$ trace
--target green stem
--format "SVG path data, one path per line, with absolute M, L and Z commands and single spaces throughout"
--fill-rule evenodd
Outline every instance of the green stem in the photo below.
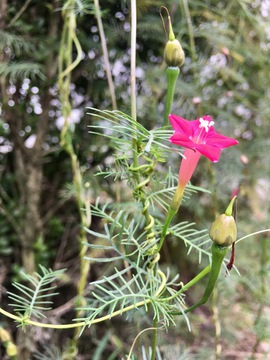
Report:
M 214 243 L 212 246 L 212 263 L 211 267 L 210 274 L 206 288 L 200 300 L 195 304 L 188 308 L 184 310 L 184 313 L 187 313 L 204 304 L 208 301 L 213 291 L 218 278 L 223 261 L 229 249 L 229 247 L 223 247 L 219 245 Z M 175 315 L 182 315 L 182 312 L 173 312 L 170 314 Z
M 100 35 L 103 54 L 104 60 L 105 69 L 107 77 L 109 88 L 112 104 L 113 109 L 116 110 L 117 108 L 117 104 L 115 90 L 112 75 L 107 46 L 106 37 L 104 31 L 101 14 L 99 2 L 99 0 L 94 0 L 95 10 L 95 16 L 96 16 Z
M 191 54 L 192 62 L 195 63 L 197 59 L 195 45 L 194 33 L 193 28 L 192 21 L 188 5 L 188 0 L 183 0 L 183 3 L 185 15 L 187 22 L 189 35 L 190 45 L 190 50 Z
M 157 319 L 156 317 L 153 321 L 152 339 L 152 351 L 151 360 L 155 360 L 156 359 L 156 355 L 157 339 Z
M 131 96 L 131 116 L 133 120 L 137 121 L 136 99 L 136 45 L 137 23 L 137 15 L 136 0 L 131 0 L 131 49 L 130 70 L 131 76 L 130 80 Z M 140 190 L 149 182 L 148 178 L 141 182 L 140 171 L 148 167 L 149 168 L 148 164 L 139 165 L 138 146 L 138 140 L 135 135 L 132 140 L 133 162 L 133 166 L 129 169 L 134 171 L 134 178 L 137 184 L 133 191 Z M 155 240 L 154 235 L 153 229 L 154 225 L 154 219 L 149 213 L 148 206 L 149 208 L 149 202 L 146 198 L 142 190 L 142 193 L 139 197 L 143 207 L 142 212 L 145 218 L 146 225 L 144 230 L 147 230 L 149 238 L 149 243 L 151 240 Z M 136 129 L 136 124 L 133 124 L 134 129 Z
M 130 78 L 131 85 L 130 83 L 131 89 L 131 117 L 135 120 L 137 120 L 136 105 L 136 44 L 137 22 L 137 17 L 136 0 L 131 0 L 131 66 L 131 80 Z
M 130 305 L 122 309 L 117 310 L 112 313 L 93 320 L 88 322 L 84 321 L 68 324 L 56 324 L 42 323 L 35 321 L 30 320 L 28 317 L 24 318 L 10 313 L 1 308 L 0 309 L 0 313 L 16 321 L 23 326 L 27 325 L 31 325 L 44 328 L 59 329 L 65 329 L 78 328 L 87 326 L 108 320 L 118 315 L 121 315 L 126 312 L 146 305 L 147 304 L 151 303 L 152 299 L 150 298 L 140 301 L 135 304 Z M 158 298 L 163 291 L 166 285 L 167 279 L 165 274 L 161 271 L 157 269 L 157 273 L 161 278 L 161 283 L 154 296 Z
M 207 286 L 203 295 L 199 302 L 192 306 L 186 309 L 184 312 L 187 313 L 200 306 L 201 305 L 206 303 L 210 297 L 214 288 L 219 275 L 222 263 L 230 247 L 223 247 L 214 243 L 212 246 L 212 266 L 209 265 L 204 269 L 194 278 L 188 283 L 184 286 L 176 293 L 170 297 L 164 298 L 163 297 L 162 301 L 168 301 L 172 300 L 179 295 L 198 282 L 202 278 L 210 272 L 210 275 Z M 265 229 L 245 236 L 237 241 L 238 242 L 252 236 L 262 233 L 270 231 L 270 229 Z M 182 315 L 182 312 L 174 312 L 173 315 Z
M 162 229 L 161 237 L 160 241 L 158 245 L 157 252 L 159 252 L 160 251 L 162 247 L 166 236 L 168 232 L 168 229 L 172 219 L 176 213 L 177 212 L 170 207 L 165 221 L 164 225 Z
M 169 124 L 168 119 L 168 115 L 170 114 L 172 106 L 174 95 L 176 83 L 180 70 L 178 67 L 168 67 L 166 71 L 167 77 L 167 92 L 164 117 L 163 127 L 168 125 Z
M 131 48 L 130 71 L 130 89 L 131 95 L 130 93 L 131 107 L 131 117 L 137 122 L 136 99 L 136 44 L 137 22 L 137 17 L 136 0 L 131 0 Z M 135 168 L 139 166 L 138 157 L 138 142 L 135 136 L 132 141 L 133 153 L 133 162 Z M 136 179 L 137 183 L 140 183 L 140 178 L 137 172 L 134 175 Z
M 21 16 L 25 11 L 29 5 L 31 1 L 32 0 L 26 0 L 22 7 L 20 9 L 16 14 L 11 20 L 9 24 L 8 23 L 7 27 L 11 27 Z
M 169 224 L 170 226 L 171 221 L 175 215 L 177 213 L 182 201 L 184 190 L 181 186 L 178 185 L 169 208 L 168 212 L 164 225 L 162 229 L 161 238 L 158 247 L 157 251 L 160 251 L 162 247 L 163 243 L 168 232 Z
M 169 297 L 163 298 L 162 297 L 161 301 L 167 302 L 172 300 L 177 297 L 182 293 L 186 291 L 191 287 L 201 280 L 201 279 L 209 273 L 211 269 L 210 265 L 208 265 L 196 276 L 190 281 L 185 285 L 181 287 L 181 289 L 173 295 Z
M 77 67 L 81 60 L 82 56 L 82 49 L 79 41 L 76 35 L 76 24 L 75 5 L 74 0 L 67 0 L 62 10 L 64 22 L 61 43 L 61 47 L 59 55 L 59 78 L 58 80 L 60 99 L 62 107 L 62 111 L 65 122 L 61 134 L 61 144 L 68 154 L 70 158 L 73 177 L 73 183 L 76 190 L 76 200 L 81 222 L 82 228 L 78 237 L 78 241 L 80 249 L 80 277 L 77 286 L 78 302 L 78 306 L 80 306 L 82 301 L 84 291 L 90 266 L 90 262 L 84 259 L 87 251 L 87 237 L 84 229 L 90 226 L 91 219 L 83 209 L 84 207 L 88 208 L 88 203 L 83 186 L 83 182 L 80 169 L 80 164 L 72 143 L 72 135 L 69 128 L 68 121 L 71 112 L 70 93 L 71 72 Z M 77 347 L 77 339 L 79 334 L 79 330 L 75 329 L 73 346 Z M 78 54 L 73 62 L 73 44 Z M 78 310 L 76 316 L 79 317 L 81 312 Z
M 247 235 L 235 241 L 237 242 L 235 242 L 236 244 L 239 243 L 241 241 L 246 239 L 247 238 L 263 233 L 267 233 L 270 232 L 270 228 L 269 228 L 267 229 L 266 229 L 258 231 L 255 232 Z
M 156 316 L 153 321 L 152 339 L 152 351 L 151 360 L 155 360 L 156 356 L 157 338 L 157 327 L 158 321 L 157 316 Z M 155 263 L 153 269 L 154 276 L 156 276 L 158 271 L 157 268 L 157 263 Z M 159 257 L 159 253 L 158 256 L 156 260 L 158 261 L 160 256 Z

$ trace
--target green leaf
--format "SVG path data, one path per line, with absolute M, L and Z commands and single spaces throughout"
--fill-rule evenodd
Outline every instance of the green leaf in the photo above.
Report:
M 48 286 L 51 284 L 58 278 L 62 275 L 65 270 L 64 269 L 55 271 L 46 268 L 40 265 L 41 274 L 36 273 L 33 275 L 22 274 L 26 281 L 27 281 L 31 284 L 26 285 L 19 283 L 13 283 L 13 286 L 18 290 L 20 294 L 8 292 L 9 298 L 14 302 L 8 305 L 13 306 L 15 311 L 31 317 L 32 315 L 38 318 L 46 316 L 42 312 L 51 309 L 50 305 L 52 304 L 51 297 L 59 294 L 51 291 L 57 287 L 55 286 Z
M 14 82 L 17 80 L 22 80 L 26 78 L 30 78 L 33 79 L 37 77 L 42 78 L 40 79 L 45 80 L 45 76 L 42 71 L 42 66 L 36 63 L 26 62 L 12 62 L 10 63 L 4 62 L 0 64 L 0 76 L 2 76 L 6 78 L 9 78 L 10 81 Z

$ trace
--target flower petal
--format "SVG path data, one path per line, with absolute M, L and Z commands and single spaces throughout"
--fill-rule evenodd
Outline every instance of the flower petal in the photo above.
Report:
M 219 147 L 211 145 L 205 144 L 197 144 L 196 149 L 198 151 L 203 155 L 213 162 L 218 162 L 220 156 L 221 150 Z
M 192 136 L 192 129 L 191 122 L 184 119 L 176 115 L 172 114 L 170 114 L 169 117 L 169 119 L 172 125 L 173 129 L 177 132 L 179 132 L 186 135 L 187 137 Z
M 179 146 L 187 147 L 188 148 L 194 148 L 194 142 L 191 140 L 185 135 L 178 132 L 175 132 L 171 137 L 169 140 L 173 143 Z
M 173 128 L 175 131 L 173 135 L 171 136 L 170 141 L 176 145 L 186 147 L 186 148 L 196 150 L 209 159 L 213 162 L 218 162 L 220 155 L 222 149 L 228 147 L 238 144 L 237 140 L 225 136 L 216 132 L 213 126 L 214 122 L 213 122 L 211 117 L 207 115 L 195 120 L 186 120 L 174 114 L 170 114 L 169 118 Z
M 199 119 L 195 119 L 197 120 L 192 120 L 188 121 L 189 124 L 192 130 L 192 136 L 194 137 L 195 134 L 199 131 L 200 131 L 199 124 L 200 126 L 200 122 Z
M 238 141 L 234 139 L 215 132 L 212 132 L 208 134 L 207 139 L 207 144 L 213 145 L 222 148 L 224 148 L 232 146 L 238 144 Z

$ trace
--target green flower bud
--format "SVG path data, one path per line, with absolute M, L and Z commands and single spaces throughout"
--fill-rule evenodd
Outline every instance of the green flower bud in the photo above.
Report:
M 237 229 L 235 220 L 233 216 L 232 215 L 233 204 L 235 200 L 235 196 L 231 201 L 228 207 L 225 212 L 225 214 L 220 215 L 213 223 L 210 228 L 209 234 L 211 239 L 217 244 L 221 246 L 227 247 L 231 245 L 234 243 L 237 237 Z
M 227 216 L 226 214 L 222 214 L 214 221 L 210 228 L 209 234 L 211 239 L 216 243 L 221 246 L 229 246 L 236 240 L 237 232 L 236 224 L 234 219 L 233 216 Z
M 170 16 L 168 16 L 169 26 L 169 39 L 165 47 L 164 54 L 164 59 L 167 65 L 171 67 L 180 67 L 184 64 L 185 60 L 185 56 L 184 52 L 180 43 L 175 37 L 172 27 L 171 23 Z
M 172 40 L 174 41 L 168 41 L 165 47 L 164 54 L 164 59 L 167 65 L 169 66 L 176 67 L 180 67 L 184 64 L 185 60 L 185 55 L 180 43 L 177 39 Z

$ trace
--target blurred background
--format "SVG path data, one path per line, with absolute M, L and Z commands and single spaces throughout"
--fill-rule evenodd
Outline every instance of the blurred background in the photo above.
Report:
M 270 223 L 270 21 L 270 0 L 191 1 L 185 0 L 138 0 L 137 65 L 137 101 L 138 119 L 148 130 L 162 126 L 166 87 L 166 67 L 163 61 L 163 54 L 166 38 L 160 15 L 160 6 L 166 6 L 170 13 L 175 34 L 187 55 L 177 83 L 173 112 L 187 119 L 195 119 L 205 114 L 213 116 L 216 130 L 239 141 L 239 146 L 224 151 L 217 165 L 202 158 L 192 180 L 192 184 L 210 190 L 212 194 L 200 193 L 192 197 L 181 217 L 196 222 L 198 228 L 207 228 L 217 215 L 224 211 L 232 194 L 238 194 L 237 215 L 239 237 L 269 227 Z M 67 268 L 67 278 L 61 283 L 55 307 L 62 306 L 58 314 L 51 312 L 50 317 L 60 316 L 67 322 L 73 317 L 71 300 L 76 294 L 79 250 L 77 238 L 80 231 L 80 214 L 77 206 L 70 158 L 59 139 L 64 123 L 58 89 L 58 65 L 63 27 L 61 9 L 65 2 L 56 0 L 40 1 L 1 0 L 0 9 L 0 233 L 0 302 L 5 309 L 8 305 L 7 293 L 11 288 L 12 282 L 21 280 L 20 271 L 32 272 L 37 270 L 38 264 L 54 269 Z M 236 264 L 238 271 L 233 270 L 229 276 L 222 275 L 212 305 L 199 308 L 190 317 L 192 332 L 189 332 L 183 320 L 168 333 L 164 331 L 159 334 L 159 343 L 165 359 L 215 359 L 221 346 L 221 359 L 270 359 L 270 296 L 268 287 L 270 276 L 270 251 L 269 232 L 241 241 L 236 247 Z M 87 185 L 89 202 L 94 202 L 98 195 L 117 203 L 119 199 L 112 180 L 94 176 L 98 168 L 105 169 L 112 160 L 112 150 L 106 140 L 88 133 L 92 120 L 86 108 L 113 109 L 97 21 L 96 2 L 76 0 L 76 34 L 83 50 L 81 62 L 71 73 L 69 96 L 72 108 L 69 118 L 69 127 L 75 152 L 79 162 L 83 183 Z M 130 115 L 130 1 L 102 0 L 100 7 L 115 90 L 116 108 Z M 120 318 L 86 330 L 80 340 L 76 359 L 121 359 L 130 347 L 137 331 Z M 64 359 L 62 353 L 70 333 L 39 330 L 32 332 L 27 343 L 21 330 L 1 315 L 0 326 L 8 330 L 21 352 L 19 359 Z M 170 239 L 162 255 L 163 265 L 180 274 L 185 283 L 207 263 L 198 264 L 198 256 L 194 254 L 187 255 L 180 243 Z M 89 275 L 89 281 L 97 279 L 103 270 L 99 266 L 92 266 Z M 173 157 L 169 165 L 177 172 L 179 165 L 178 157 Z M 199 284 L 192 297 L 199 297 L 204 287 Z M 128 190 L 120 201 L 129 201 L 131 194 Z M 0 358 L 8 359 L 3 345 L 0 351 Z M 97 219 L 92 218 L 92 229 L 99 226 Z M 217 342 L 218 326 L 222 328 Z M 149 344 L 145 340 L 138 347 Z M 196 301 L 187 296 L 187 301 Z

